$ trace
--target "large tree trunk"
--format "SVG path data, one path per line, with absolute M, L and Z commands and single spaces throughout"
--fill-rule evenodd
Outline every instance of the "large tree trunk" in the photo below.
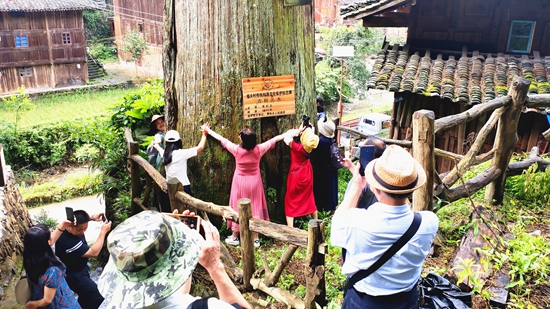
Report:
M 177 129 L 182 134 L 184 147 L 196 146 L 200 138 L 199 126 L 208 121 L 212 129 L 234 142 L 239 143 L 238 133 L 245 124 L 254 129 L 262 142 L 296 125 L 299 121 L 301 114 L 308 114 L 314 119 L 315 94 L 314 89 L 314 26 L 312 5 L 284 7 L 283 0 L 165 0 L 165 32 L 163 58 L 166 81 L 166 109 L 168 129 Z M 296 115 L 247 120 L 243 119 L 241 78 L 286 75 L 295 75 Z M 227 204 L 235 162 L 231 154 L 221 147 L 216 140 L 209 138 L 205 151 L 189 161 L 189 175 L 195 196 L 219 204 Z M 280 142 L 275 149 L 268 152 L 261 163 L 266 186 L 277 190 L 278 205 L 269 211 L 272 216 L 284 222 L 282 208 L 284 188 L 290 158 L 287 146 Z

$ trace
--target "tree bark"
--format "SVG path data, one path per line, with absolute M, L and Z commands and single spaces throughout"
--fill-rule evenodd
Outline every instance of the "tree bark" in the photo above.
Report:
M 512 104 L 502 115 L 498 125 L 494 147 L 496 150 L 495 156 L 492 161 L 491 166 L 502 171 L 502 172 L 492 183 L 487 186 L 485 196 L 485 200 L 491 203 L 501 204 L 504 193 L 504 188 L 506 177 L 506 170 L 510 161 L 517 139 L 517 130 L 520 114 L 523 107 L 526 102 L 527 92 L 530 84 L 529 80 L 516 76 L 513 80 L 509 95 L 512 99 Z
M 179 130 L 185 148 L 195 146 L 200 138 L 199 126 L 208 121 L 212 129 L 238 144 L 238 132 L 246 125 L 254 129 L 262 142 L 287 130 L 299 123 L 299 115 L 306 114 L 315 120 L 314 53 L 313 5 L 306 5 L 283 7 L 283 1 L 235 0 L 165 0 L 165 29 L 163 66 L 165 73 L 167 128 Z M 296 115 L 243 120 L 242 78 L 253 77 L 287 75 L 295 75 Z M 195 159 L 189 160 L 188 170 L 193 189 L 198 198 L 220 204 L 227 204 L 235 162 L 231 154 L 210 137 L 205 150 Z M 288 147 L 280 144 L 265 154 L 261 165 L 266 186 L 276 189 L 277 201 L 269 210 L 272 217 L 284 220 L 283 190 L 290 160 Z

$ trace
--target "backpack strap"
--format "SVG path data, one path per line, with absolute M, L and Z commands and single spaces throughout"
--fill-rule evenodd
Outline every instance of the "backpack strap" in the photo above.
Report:
M 387 251 L 373 264 L 366 270 L 361 270 L 357 272 L 349 279 L 345 285 L 344 289 L 344 293 L 358 282 L 372 274 L 382 266 L 410 240 L 414 235 L 417 231 L 422 221 L 422 217 L 420 213 L 416 212 L 414 215 L 413 221 L 408 229 Z
M 208 309 L 208 303 L 209 297 L 207 298 L 201 298 L 196 300 L 192 302 L 188 308 L 189 309 Z

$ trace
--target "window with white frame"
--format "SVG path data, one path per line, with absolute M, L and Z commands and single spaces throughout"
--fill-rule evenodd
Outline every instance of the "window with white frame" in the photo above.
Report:
M 28 47 L 28 43 L 27 36 L 25 35 L 15 35 L 14 40 L 15 38 L 15 46 L 18 47 Z
M 530 53 L 532 44 L 536 21 L 516 20 L 512 20 L 510 26 L 508 41 L 506 50 L 507 52 L 524 53 Z

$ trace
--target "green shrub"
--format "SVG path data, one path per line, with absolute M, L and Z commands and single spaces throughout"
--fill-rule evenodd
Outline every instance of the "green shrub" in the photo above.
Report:
M 89 48 L 89 53 L 100 62 L 103 62 L 111 60 L 118 60 L 117 48 L 112 41 L 112 40 L 109 42 L 103 42 L 91 45 Z
M 532 165 L 519 176 L 511 177 L 507 180 L 506 187 L 506 193 L 512 196 L 520 203 L 524 206 L 531 209 L 541 207 L 546 207 L 549 205 L 550 197 L 550 168 L 548 168 L 543 172 L 537 172 L 539 166 L 535 165 Z
M 16 138 L 9 129 L 13 125 L 9 124 L 0 124 L 0 141 L 3 145 L 6 162 L 16 170 L 25 167 L 29 167 L 33 169 L 42 169 L 63 162 L 69 162 L 77 150 L 86 144 L 103 154 L 104 144 L 104 140 L 108 140 L 113 136 L 109 130 L 105 130 L 103 124 L 106 119 L 101 117 L 90 119 L 79 119 L 72 121 L 62 121 L 44 125 L 22 128 L 20 128 Z M 97 153 L 97 157 L 102 156 Z
M 38 224 L 43 224 L 49 228 L 51 230 L 55 229 L 58 225 L 58 221 L 48 216 L 48 214 L 43 208 L 38 215 L 34 218 L 34 221 Z

